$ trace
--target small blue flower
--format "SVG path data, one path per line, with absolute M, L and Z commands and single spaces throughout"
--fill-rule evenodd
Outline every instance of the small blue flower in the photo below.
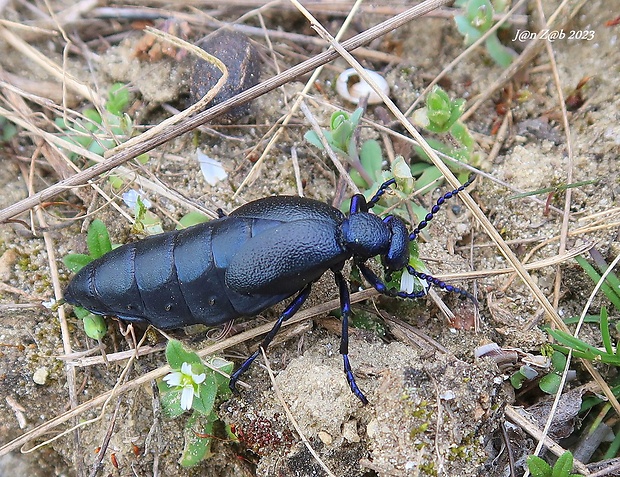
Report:
M 186 410 L 191 409 L 194 396 L 199 398 L 200 394 L 200 386 L 204 381 L 206 377 L 206 373 L 197 374 L 193 373 L 191 364 L 184 362 L 181 367 L 181 370 L 170 373 L 163 378 L 170 388 L 176 388 L 181 390 L 181 409 Z

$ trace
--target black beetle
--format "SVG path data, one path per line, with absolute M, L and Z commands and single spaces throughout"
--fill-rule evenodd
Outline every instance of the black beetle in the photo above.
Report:
M 416 270 L 409 263 L 409 242 L 414 240 L 446 200 L 459 193 L 473 181 L 473 177 L 459 188 L 445 194 L 410 234 L 401 218 L 391 215 L 382 218 L 368 212 L 395 180 L 385 181 L 368 203 L 360 193 L 352 197 L 349 215 L 345 216 L 337 209 L 320 201 L 292 196 L 277 196 L 260 199 L 241 206 L 229 215 L 221 213 L 219 219 L 182 230 L 159 234 L 115 249 L 81 269 L 70 282 L 64 294 L 66 302 L 81 306 L 98 315 L 114 315 L 128 321 L 147 322 L 161 329 L 172 329 L 194 324 L 217 325 L 239 317 L 253 316 L 296 293 L 260 346 L 265 350 L 283 323 L 297 312 L 309 295 L 312 284 L 328 270 L 332 270 L 339 289 L 342 314 L 342 334 L 340 348 L 347 380 L 353 393 L 366 405 L 367 400 L 356 384 L 348 358 L 348 321 L 350 314 L 349 287 L 341 272 L 345 261 L 352 258 L 366 280 L 380 293 L 401 298 L 420 298 L 425 291 L 410 293 L 389 289 L 365 263 L 371 257 L 380 256 L 386 274 L 406 268 L 410 274 L 446 290 L 474 299 L 469 293 Z M 230 378 L 231 389 L 259 354 L 257 349 Z

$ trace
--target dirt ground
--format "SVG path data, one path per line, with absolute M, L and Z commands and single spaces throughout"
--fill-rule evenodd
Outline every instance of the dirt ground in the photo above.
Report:
M 449 319 L 435 299 L 409 301 L 373 296 L 353 306 L 355 313 L 372 316 L 384 332 L 351 327 L 349 351 L 357 381 L 370 403 L 364 407 L 350 391 L 341 366 L 339 321 L 318 308 L 338 296 L 331 271 L 317 282 L 305 307 L 311 317 L 282 330 L 283 337 L 266 352 L 276 379 L 272 383 L 262 357 L 242 378 L 250 386 L 218 405 L 218 424 L 210 458 L 190 469 L 179 466 L 186 415 L 172 421 L 163 417 L 154 381 L 136 383 L 140 377 L 165 365 L 162 335 L 149 331 L 146 344 L 159 350 L 133 361 L 120 392 L 102 410 L 103 396 L 114 388 L 125 368 L 127 356 L 106 366 L 75 315 L 61 316 L 49 306 L 72 277 L 60 260 L 69 253 L 86 252 L 85 229 L 95 217 L 106 223 L 114 244 L 140 239 L 132 230 L 132 214 L 105 174 L 92 179 L 102 195 L 89 186 L 73 187 L 42 203 L 38 213 L 26 208 L 0 229 L 0 475 L 35 476 L 301 476 L 328 475 L 343 476 L 425 476 L 524 475 L 526 457 L 533 453 L 549 413 L 541 411 L 552 398 L 539 390 L 536 379 L 516 391 L 508 379 L 529 358 L 539 358 L 550 337 L 541 328 L 551 320 L 532 289 L 507 268 L 511 266 L 471 210 L 454 198 L 433 220 L 420 244 L 420 254 L 432 273 L 476 295 L 479 308 L 450 294 L 438 293 L 453 314 Z M 620 58 L 618 13 L 602 0 L 590 2 L 543 2 L 544 15 L 565 38 L 515 41 L 516 30 L 543 33 L 536 3 L 530 2 L 512 16 L 501 40 L 515 50 L 518 69 L 495 90 L 490 90 L 506 70 L 494 64 L 481 46 L 457 62 L 439 81 L 450 97 L 467 99 L 465 123 L 474 137 L 480 175 L 469 192 L 490 223 L 521 262 L 530 264 L 531 279 L 563 319 L 580 315 L 595 285 L 570 255 L 570 251 L 596 249 L 609 264 L 619 255 Z M 193 57 L 178 48 L 168 56 L 142 32 L 147 23 L 194 43 L 217 28 L 217 20 L 243 26 L 257 48 L 261 82 L 324 50 L 307 21 L 290 2 L 207 2 L 77 2 L 0 2 L 0 122 L 0 213 L 93 163 L 80 156 L 72 162 L 54 140 L 68 135 L 52 125 L 68 111 L 83 111 L 118 82 L 129 86 L 131 101 L 127 112 L 138 135 L 187 107 Z M 257 161 L 310 76 L 306 75 L 255 98 L 247 115 L 209 123 L 201 130 L 183 134 L 150 151 L 147 164 L 130 161 L 124 165 L 125 188 L 143 188 L 165 230 L 172 230 L 181 216 L 195 209 L 214 215 L 264 196 L 299 193 L 328 203 L 352 195 L 330 159 L 302 138 L 311 127 L 307 116 L 298 111 L 263 160 Z M 395 106 L 405 112 L 447 65 L 466 49 L 453 21 L 454 10 L 446 8 L 391 31 L 354 56 L 364 65 L 386 77 Z M 583 398 L 604 395 L 582 363 L 570 363 L 577 375 L 565 385 L 562 404 L 564 431 L 553 428 L 550 437 L 575 453 L 597 412 L 576 414 Z M 391 161 L 394 151 L 413 163 L 417 160 L 405 130 L 383 106 L 368 106 L 361 138 L 376 138 Z M 327 64 L 304 101 L 320 125 L 326 128 L 333 110 L 355 108 L 337 95 L 333 84 L 348 63 L 342 57 Z M 397 15 L 407 2 L 383 2 L 380 9 L 367 4 L 356 14 L 344 37 L 349 38 Z M 334 36 L 351 7 L 350 2 L 314 2 L 311 12 Z M 195 351 L 214 344 L 212 332 L 195 327 L 171 333 Z M 196 158 L 196 147 L 222 164 L 228 178 L 209 185 Z M 129 349 L 132 341 L 121 335 L 117 321 L 110 320 L 103 342 L 109 355 Z M 258 338 L 218 351 L 238 364 L 257 347 Z M 614 344 L 619 311 L 598 294 L 587 314 L 596 315 L 607 305 Z M 235 323 L 234 331 L 249 330 L 275 320 L 282 304 L 254 319 Z M 576 472 L 597 471 L 608 445 L 604 441 Z M 415 200 L 427 209 L 451 187 L 445 182 Z M 602 346 L 598 323 L 585 323 L 580 336 L 595 346 Z M 75 79 L 63 103 L 61 78 L 44 65 L 50 62 Z M 606 383 L 616 384 L 617 368 L 596 365 Z M 502 352 L 478 359 L 475 349 L 494 342 Z M 71 394 L 79 411 L 61 422 L 53 421 L 71 409 Z M 564 127 L 559 91 L 568 109 L 569 135 Z M 527 427 L 513 416 L 520 409 L 529 416 Z M 239 439 L 235 442 L 224 433 L 224 423 L 232 427 Z M 617 417 L 609 415 L 606 423 L 618 433 Z M 519 193 L 549 189 L 536 195 L 514 198 Z M 527 60 L 532 41 L 542 47 Z M 553 463 L 554 451 L 541 454 Z M 381 132 L 385 124 L 398 136 Z M 79 430 L 59 435 L 81 422 Z M 27 451 L 56 436 L 40 449 Z

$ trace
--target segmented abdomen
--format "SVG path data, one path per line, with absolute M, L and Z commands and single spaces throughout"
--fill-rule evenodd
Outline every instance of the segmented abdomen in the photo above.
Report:
M 128 321 L 147 321 L 164 330 L 194 324 L 218 325 L 237 317 L 254 315 L 285 298 L 290 294 L 258 295 L 241 295 L 227 288 L 224 282 L 225 271 L 232 257 L 246 240 L 275 223 L 267 220 L 227 217 L 183 230 L 156 235 L 115 249 L 104 256 L 90 263 L 77 273 L 65 291 L 65 300 L 69 303 L 81 306 L 96 314 L 117 316 Z

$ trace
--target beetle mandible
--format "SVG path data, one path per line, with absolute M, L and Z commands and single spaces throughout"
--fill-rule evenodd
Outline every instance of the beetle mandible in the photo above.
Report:
M 409 263 L 409 242 L 415 240 L 445 201 L 456 195 L 473 182 L 473 176 L 465 184 L 439 198 L 425 218 L 410 233 L 400 217 L 389 215 L 383 218 L 369 212 L 389 187 L 395 184 L 395 179 L 386 180 L 368 202 L 360 193 L 352 197 L 348 216 L 328 204 L 311 199 L 292 196 L 272 196 L 249 202 L 227 215 L 220 211 L 220 218 L 182 230 L 164 233 L 124 245 L 89 263 L 76 274 L 65 291 L 65 302 L 81 306 L 97 315 L 113 315 L 130 322 L 146 322 L 164 330 L 195 324 L 218 325 L 239 317 L 254 316 L 279 302 L 296 294 L 263 340 L 261 347 L 266 349 L 284 322 L 297 312 L 310 294 L 312 284 L 328 270 L 332 270 L 339 290 L 342 315 L 342 333 L 340 347 L 347 381 L 352 391 L 365 405 L 368 401 L 356 383 L 348 357 L 348 324 L 351 308 L 348 283 L 342 274 L 344 263 L 351 258 L 369 284 L 384 295 L 403 298 L 421 298 L 426 291 L 409 293 L 389 288 L 366 264 L 367 259 L 380 255 L 386 275 L 406 268 L 410 274 L 442 289 L 475 300 L 467 291 L 447 284 L 427 274 L 416 271 Z M 259 354 L 259 347 L 230 378 L 231 389 Z

